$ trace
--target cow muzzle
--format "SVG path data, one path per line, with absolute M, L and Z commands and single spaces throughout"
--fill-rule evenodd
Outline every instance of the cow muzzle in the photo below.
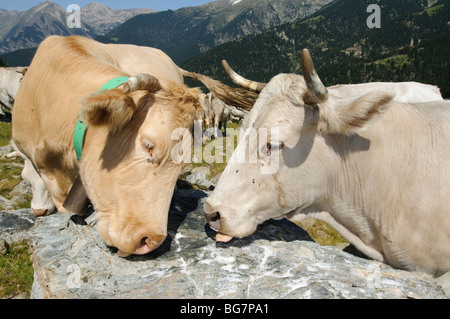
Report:
M 211 228 L 217 232 L 216 239 L 217 242 L 227 242 L 229 241 L 234 237 L 226 235 L 220 232 L 221 228 L 221 219 L 220 212 L 216 211 L 215 212 L 207 202 L 205 205 L 205 217 L 207 220 Z
M 47 209 L 36 209 L 32 208 L 32 212 L 33 212 L 35 216 L 39 217 L 41 216 L 45 216 L 49 215 L 49 210 Z
M 207 220 L 209 224 L 212 229 L 218 232 L 219 231 L 221 226 L 220 219 L 220 213 L 216 211 L 212 212 L 206 212 L 205 210 L 205 217 Z
M 157 236 L 160 237 L 156 240 L 149 237 L 145 237 L 141 239 L 135 251 L 131 253 L 123 251 L 119 249 L 118 252 L 118 256 L 124 258 L 125 258 L 131 255 L 144 255 L 151 252 L 155 250 L 161 245 L 165 238 L 165 236 Z

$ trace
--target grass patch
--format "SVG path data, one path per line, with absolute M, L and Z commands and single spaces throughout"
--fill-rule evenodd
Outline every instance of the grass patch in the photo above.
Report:
M 397 66 L 405 64 L 410 64 L 411 62 L 406 54 L 398 54 L 400 55 L 396 55 L 379 60 L 373 62 L 373 64 L 378 65 L 384 65 L 389 63 L 390 64 L 394 66 Z
M 199 163 L 192 163 L 192 167 L 209 167 L 210 169 L 211 177 L 215 176 L 223 172 L 227 165 L 227 154 L 231 155 L 237 146 L 238 141 L 238 137 L 234 137 L 234 143 L 225 137 L 221 137 L 216 140 L 215 139 L 206 141 L 206 145 L 202 146 L 201 155 L 202 153 L 202 161 Z M 232 130 L 238 131 L 241 125 L 230 121 L 227 126 L 228 133 Z M 199 153 L 194 151 L 196 155 Z
M 0 195 L 8 198 L 9 194 L 14 188 L 16 186 L 22 181 L 21 174 L 23 168 L 22 164 L 20 160 L 16 160 L 0 159 Z
M 311 218 L 307 218 L 295 224 L 307 231 L 310 236 L 319 244 L 323 246 L 336 246 L 344 244 L 349 244 L 349 242 L 344 238 L 335 230 L 325 222 Z
M 10 192 L 22 181 L 21 174 L 23 167 L 24 162 L 22 158 L 17 158 L 15 159 L 0 159 L 0 195 L 8 199 L 11 199 Z M 0 122 L 0 147 L 4 146 L 9 145 L 12 135 L 12 128 L 11 123 Z M 29 208 L 29 205 L 25 205 L 25 207 L 16 207 L 16 209 L 25 208 Z M 27 200 L 31 201 L 31 197 Z
M 441 10 L 444 6 L 444 4 L 439 5 L 435 6 L 425 9 L 424 11 L 420 12 L 413 13 L 413 16 L 418 16 L 426 14 L 430 17 L 432 17 L 437 14 L 437 12 Z
M 32 287 L 34 271 L 28 250 L 27 241 L 12 244 L 9 249 L 9 253 L 3 256 L 0 256 L 0 298 L 2 298 L 30 292 Z
M 10 142 L 12 135 L 12 127 L 11 123 L 1 122 L 0 123 L 0 147 L 5 146 L 10 144 Z
M 23 168 L 24 162 L 22 158 L 19 157 L 15 159 L 0 159 L 0 195 L 10 200 L 12 196 L 10 194 L 13 189 L 22 181 L 21 174 Z M 12 135 L 12 128 L 11 123 L 0 122 L 0 147 L 3 146 L 9 145 Z M 14 209 L 30 208 L 31 196 L 25 196 L 26 200 L 28 200 L 28 203 L 22 203 Z

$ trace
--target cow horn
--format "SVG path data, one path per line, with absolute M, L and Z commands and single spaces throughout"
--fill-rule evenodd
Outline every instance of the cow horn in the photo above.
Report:
M 158 79 L 151 75 L 147 74 L 138 74 L 138 75 L 130 77 L 128 81 L 123 85 L 123 90 L 124 94 L 126 94 L 139 90 L 146 90 L 150 92 L 155 92 L 160 90 L 161 86 L 158 80 Z
M 308 90 L 304 93 L 303 98 L 304 102 L 308 104 L 313 104 L 322 103 L 328 100 L 328 92 L 326 88 L 320 79 L 316 71 L 310 54 L 308 49 L 303 49 L 302 54 L 302 64 L 303 74 Z
M 250 80 L 247 79 L 236 73 L 229 65 L 226 60 L 222 60 L 222 65 L 224 69 L 228 76 L 232 79 L 234 83 L 242 87 L 259 93 L 260 92 L 264 89 L 267 84 Z

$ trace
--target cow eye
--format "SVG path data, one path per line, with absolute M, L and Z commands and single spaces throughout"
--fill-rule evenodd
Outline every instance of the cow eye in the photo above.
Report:
M 274 152 L 282 150 L 284 147 L 284 143 L 280 142 L 280 143 L 271 142 L 267 142 L 267 144 L 263 147 L 262 154 L 266 156 L 269 156 Z
M 153 163 L 154 162 L 156 161 L 155 146 L 156 145 L 149 140 L 145 138 L 141 138 L 141 146 L 144 151 L 149 155 L 149 157 L 148 161 Z
M 143 146 L 145 150 L 146 149 L 149 154 L 153 153 L 155 147 L 154 144 L 147 140 L 142 140 L 142 146 Z

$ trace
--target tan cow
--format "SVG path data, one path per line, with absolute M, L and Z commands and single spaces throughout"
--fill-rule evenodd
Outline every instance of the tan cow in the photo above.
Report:
M 106 45 L 81 37 L 50 37 L 41 44 L 23 81 L 17 95 L 12 122 L 12 133 L 16 146 L 30 161 L 41 177 L 59 211 L 65 211 L 63 204 L 78 174 L 89 198 L 98 214 L 98 227 L 100 234 L 108 245 L 117 247 L 121 256 L 132 254 L 145 254 L 157 248 L 166 237 L 168 212 L 176 180 L 184 164 L 179 158 L 187 155 L 180 149 L 176 155 L 171 151 L 182 137 L 172 134 L 180 128 L 191 132 L 196 115 L 202 111 L 199 101 L 200 90 L 187 88 L 183 83 L 183 75 L 190 76 L 195 75 L 179 69 L 166 54 L 156 49 L 124 45 Z M 79 116 L 88 125 L 81 162 L 78 162 L 73 143 L 74 130 Z M 96 92 L 106 83 L 113 79 L 140 73 L 127 81 L 123 87 Z M 210 86 L 216 83 L 211 79 Z
M 220 233 L 219 240 L 248 236 L 255 231 L 257 225 L 270 218 L 287 218 L 295 222 L 309 216 L 326 221 L 362 252 L 372 258 L 402 269 L 424 271 L 441 279 L 441 283 L 450 270 L 450 101 L 438 101 L 412 104 L 394 101 L 394 91 L 389 89 L 375 90 L 359 97 L 334 98 L 319 79 L 308 51 L 304 50 L 302 56 L 304 78 L 294 74 L 281 74 L 274 77 L 263 89 L 249 116 L 244 133 L 217 186 L 205 203 L 205 213 L 210 225 Z M 249 160 L 253 154 L 254 161 Z

